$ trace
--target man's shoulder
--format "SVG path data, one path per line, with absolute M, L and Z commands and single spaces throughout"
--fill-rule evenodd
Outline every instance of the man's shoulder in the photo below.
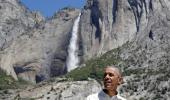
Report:
M 123 100 L 127 100 L 119 95 L 117 95 L 117 98 Z
M 87 97 L 87 100 L 92 100 L 93 99 L 94 100 L 95 97 L 97 100 L 98 94 L 99 93 L 95 93 L 90 95 Z

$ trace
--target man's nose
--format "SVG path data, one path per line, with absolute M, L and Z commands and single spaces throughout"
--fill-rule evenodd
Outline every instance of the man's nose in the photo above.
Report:
M 109 74 L 106 74 L 105 79 L 108 79 L 110 77 Z

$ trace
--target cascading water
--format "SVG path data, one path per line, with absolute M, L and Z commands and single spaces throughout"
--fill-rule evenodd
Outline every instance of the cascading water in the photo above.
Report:
M 79 15 L 75 21 L 73 26 L 71 40 L 70 38 L 70 42 L 68 50 L 68 55 L 66 63 L 67 69 L 68 72 L 78 67 L 79 60 L 78 57 L 78 51 L 77 53 L 78 49 L 77 38 L 78 40 L 77 36 L 78 38 L 77 34 L 79 25 L 80 17 L 81 14 L 79 14 Z

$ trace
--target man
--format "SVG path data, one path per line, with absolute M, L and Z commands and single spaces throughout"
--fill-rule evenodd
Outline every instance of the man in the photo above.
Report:
M 104 85 L 104 89 L 102 90 L 98 93 L 90 95 L 87 98 L 87 100 L 127 100 L 123 98 L 124 97 L 119 96 L 117 91 L 117 87 L 123 83 L 123 79 L 121 74 L 118 68 L 117 68 L 113 66 L 107 66 L 104 71 L 104 75 L 103 79 Z

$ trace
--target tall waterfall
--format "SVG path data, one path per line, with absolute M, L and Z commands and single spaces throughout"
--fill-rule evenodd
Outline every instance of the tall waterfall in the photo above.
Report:
M 67 69 L 68 72 L 78 67 L 79 60 L 78 57 L 78 51 L 77 53 L 78 49 L 78 45 L 77 41 L 78 37 L 77 39 L 78 36 L 77 35 L 79 24 L 81 12 L 78 17 L 76 19 L 73 26 L 71 36 L 70 42 L 68 50 L 68 55 L 66 63 Z

